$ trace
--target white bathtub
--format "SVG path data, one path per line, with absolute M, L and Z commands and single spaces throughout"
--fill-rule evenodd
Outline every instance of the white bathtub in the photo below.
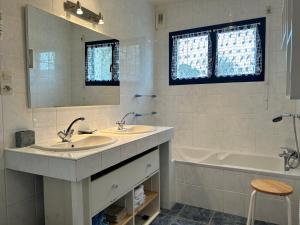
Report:
M 293 210 L 293 225 L 298 225 L 299 216 L 300 174 L 300 169 L 284 171 L 284 163 L 282 158 L 262 155 L 247 154 L 234 152 L 221 152 L 211 151 L 207 149 L 201 149 L 185 147 L 173 147 L 173 159 L 175 163 L 176 173 L 176 201 L 183 203 L 242 216 L 246 216 L 247 214 L 250 194 L 252 190 L 250 184 L 251 180 L 257 178 L 264 178 L 281 180 L 289 184 L 294 187 L 294 193 L 291 197 Z M 265 221 L 282 225 L 286 225 L 286 206 L 284 201 L 278 197 L 275 197 L 262 194 L 258 198 L 256 218 Z
M 219 152 L 211 151 L 206 149 L 202 149 L 183 147 L 175 147 L 173 157 L 175 161 L 182 162 L 193 163 L 213 166 L 248 170 L 253 171 L 258 171 L 274 173 L 285 173 L 284 168 L 284 163 L 282 158 L 262 155 L 247 154 L 243 153 L 229 152 Z

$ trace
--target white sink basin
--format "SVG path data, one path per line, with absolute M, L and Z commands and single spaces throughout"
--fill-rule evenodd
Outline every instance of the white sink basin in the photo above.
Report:
M 120 130 L 119 131 L 117 127 L 115 127 L 103 130 L 101 131 L 106 133 L 121 134 L 138 134 L 152 132 L 156 130 L 156 128 L 152 126 L 142 125 L 126 125 L 125 124 L 124 129 Z
M 51 145 L 33 145 L 32 148 L 34 148 L 47 151 L 77 151 L 90 149 L 107 146 L 116 142 L 116 139 L 112 137 L 96 135 L 91 135 L 93 136 L 88 136 L 81 139 L 70 142 L 62 142 Z

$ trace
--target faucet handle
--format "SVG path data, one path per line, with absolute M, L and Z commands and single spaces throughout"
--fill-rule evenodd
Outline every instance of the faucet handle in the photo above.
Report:
M 279 157 L 286 157 L 287 156 L 287 152 L 286 151 L 282 151 L 284 152 L 278 154 Z
M 70 132 L 69 136 L 70 135 L 71 137 L 74 133 L 74 129 L 71 129 Z
M 66 134 L 65 131 L 59 131 L 57 134 L 60 139 L 63 140 L 66 138 Z
M 293 149 L 288 147 L 279 147 L 284 150 L 287 150 L 283 152 L 290 153 L 290 154 L 293 153 L 297 152 Z

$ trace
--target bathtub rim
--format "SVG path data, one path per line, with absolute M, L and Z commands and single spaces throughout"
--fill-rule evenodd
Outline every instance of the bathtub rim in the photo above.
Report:
M 265 176 L 271 175 L 276 177 L 287 178 L 287 177 L 300 179 L 300 168 L 296 169 L 292 169 L 289 171 L 277 171 L 267 170 L 257 169 L 246 167 L 231 166 L 221 165 L 212 164 L 199 162 L 200 163 L 190 162 L 189 162 L 181 160 L 172 159 L 173 164 L 174 163 L 178 163 L 200 167 L 212 168 L 225 170 L 230 171 L 236 171 L 245 173 L 249 173 L 263 175 L 267 175 Z M 263 155 L 261 156 L 265 156 L 267 155 Z

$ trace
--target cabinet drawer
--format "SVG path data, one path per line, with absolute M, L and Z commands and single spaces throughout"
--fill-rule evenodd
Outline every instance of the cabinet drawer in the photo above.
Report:
M 93 215 L 104 209 L 108 205 L 114 201 L 122 194 L 123 194 L 131 189 L 144 179 L 150 175 L 154 172 L 159 169 L 159 152 L 160 151 L 156 150 L 123 166 L 103 176 L 96 179 L 91 182 L 90 194 L 91 208 Z
M 159 154 L 158 150 L 156 150 L 128 164 L 121 168 L 120 174 L 121 174 L 120 178 L 120 182 L 122 183 L 124 188 L 127 189 L 133 188 L 133 186 L 135 186 L 144 179 L 150 175 L 154 172 L 159 169 Z
M 121 184 L 119 179 L 120 177 L 120 170 L 116 170 L 102 177 L 91 182 L 90 197 L 92 214 L 94 215 L 103 209 L 110 203 L 114 201 L 124 190 Z
M 142 179 L 144 179 L 150 175 L 154 172 L 159 169 L 159 151 L 157 150 L 146 155 L 142 158 L 141 159 L 139 163 L 139 168 L 138 172 L 139 172 Z

